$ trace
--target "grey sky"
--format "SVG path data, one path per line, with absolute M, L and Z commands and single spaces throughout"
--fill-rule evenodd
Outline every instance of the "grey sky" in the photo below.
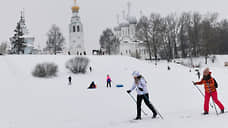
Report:
M 227 18 L 228 16 L 227 0 L 77 0 L 80 7 L 81 7 L 80 12 L 81 19 L 84 25 L 85 35 L 85 43 L 88 50 L 95 49 L 99 47 L 99 36 L 103 30 L 107 27 L 113 27 L 117 23 L 116 16 L 117 13 L 121 14 L 122 9 L 127 9 L 126 3 L 129 1 L 132 3 L 132 13 L 138 17 L 139 17 L 141 9 L 145 15 L 149 15 L 149 13 L 153 12 L 157 12 L 165 15 L 170 13 L 175 12 L 179 13 L 185 11 L 198 11 L 203 13 L 210 12 L 218 12 L 222 18 Z M 47 31 L 48 31 L 53 23 L 59 26 L 64 34 L 68 43 L 68 25 L 70 21 L 71 13 L 71 7 L 73 4 L 73 0 L 0 0 L 0 14 L 1 18 L 0 27 L 0 41 L 8 40 L 9 37 L 13 35 L 13 31 L 19 18 L 20 14 L 20 10 L 25 9 L 26 23 L 32 35 L 36 36 L 36 44 L 40 43 L 41 46 L 44 46 L 47 37 L 46 36 Z

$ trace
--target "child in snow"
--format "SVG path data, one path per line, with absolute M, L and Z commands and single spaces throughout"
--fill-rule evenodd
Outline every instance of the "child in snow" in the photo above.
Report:
M 88 88 L 89 89 L 95 89 L 96 87 L 96 85 L 93 80 L 92 82 Z
M 157 114 L 156 110 L 155 109 L 152 105 L 149 100 L 149 96 L 147 88 L 146 82 L 144 78 L 140 73 L 135 71 L 132 75 L 133 75 L 134 79 L 134 83 L 131 89 L 126 91 L 128 92 L 126 93 L 131 93 L 136 87 L 137 95 L 137 118 L 136 116 L 135 120 L 141 120 L 141 105 L 143 99 L 145 103 L 149 109 L 153 112 L 153 117 L 151 118 L 156 118 Z
M 107 86 L 106 84 L 107 88 L 110 87 L 111 89 L 111 79 L 109 75 L 107 75 L 107 80 L 106 78 Z
M 199 82 L 194 82 L 194 85 L 199 85 L 204 84 L 205 92 L 204 110 L 204 113 L 202 114 L 207 115 L 209 111 L 209 105 L 210 97 L 212 97 L 213 101 L 218 105 L 221 110 L 221 113 L 224 113 L 224 107 L 220 101 L 219 101 L 217 97 L 217 93 L 215 85 L 215 81 L 214 80 L 211 76 L 211 71 L 210 73 L 209 68 L 206 68 L 203 73 L 203 77 L 201 81 Z
M 67 84 L 71 85 L 72 77 L 70 75 L 68 78 L 69 83 Z

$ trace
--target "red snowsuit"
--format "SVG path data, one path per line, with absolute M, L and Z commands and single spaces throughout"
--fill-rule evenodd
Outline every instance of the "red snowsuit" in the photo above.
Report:
M 197 86 L 198 85 L 204 84 L 205 92 L 205 97 L 204 106 L 204 110 L 205 112 L 209 112 L 209 106 L 210 96 L 211 96 L 214 102 L 218 105 L 221 110 L 224 110 L 224 106 L 222 104 L 218 99 L 217 96 L 217 92 L 215 87 L 214 84 L 215 83 L 213 78 L 211 76 L 210 79 L 206 80 L 202 79 L 200 82 L 196 82 Z M 211 71 L 210 74 L 208 75 L 211 75 Z

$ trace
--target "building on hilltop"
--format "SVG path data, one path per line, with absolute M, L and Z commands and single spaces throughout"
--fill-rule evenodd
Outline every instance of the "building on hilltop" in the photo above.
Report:
M 131 4 L 132 3 L 128 2 L 128 11 L 127 15 L 125 15 L 125 11 L 121 12 L 123 13 L 121 19 L 118 15 L 117 18 L 117 24 L 118 24 L 115 28 L 114 26 L 114 31 L 115 35 L 119 38 L 120 42 L 120 54 L 123 55 L 132 56 L 137 58 L 148 59 L 149 57 L 148 51 L 146 47 L 144 42 L 137 39 L 136 34 L 137 19 L 135 16 L 131 16 Z

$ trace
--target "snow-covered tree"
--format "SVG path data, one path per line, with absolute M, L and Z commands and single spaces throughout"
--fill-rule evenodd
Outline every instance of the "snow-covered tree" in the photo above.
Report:
M 13 37 L 11 38 L 10 39 L 12 47 L 11 50 L 12 53 L 17 54 L 24 53 L 24 50 L 26 46 L 26 42 L 24 40 L 23 34 L 24 35 L 22 26 L 21 26 L 20 22 L 18 22 L 15 30 L 14 31 L 15 33 Z
M 112 30 L 108 28 L 109 29 L 104 30 L 101 36 L 100 37 L 100 44 L 101 48 L 106 50 L 106 51 L 109 55 L 113 54 L 117 54 L 119 51 L 120 41 L 114 34 Z
M 56 25 L 52 25 L 52 26 L 48 33 L 47 32 L 48 39 L 46 43 L 47 47 L 46 45 L 46 50 L 50 52 L 48 53 L 54 53 L 56 56 L 56 53 L 63 50 L 64 48 L 65 39 L 63 35 L 60 30 L 60 28 Z

